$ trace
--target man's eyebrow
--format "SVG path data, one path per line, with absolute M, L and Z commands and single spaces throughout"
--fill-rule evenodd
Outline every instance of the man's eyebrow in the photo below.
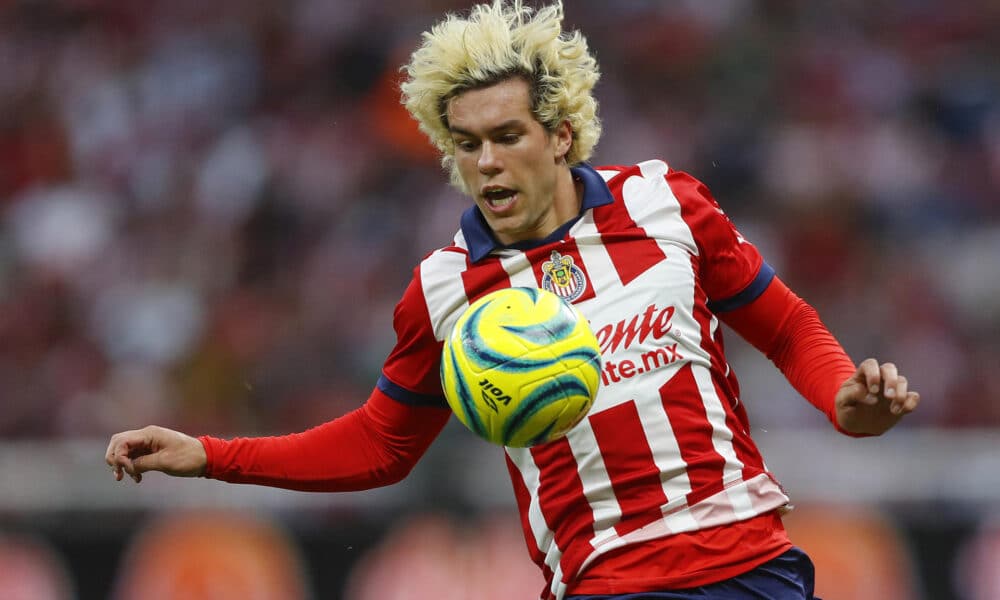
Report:
M 520 119 L 509 119 L 489 129 L 487 133 L 492 134 L 511 129 L 523 127 L 523 121 Z M 449 125 L 449 131 L 454 134 L 463 135 L 471 137 L 475 137 L 474 133 L 453 125 Z

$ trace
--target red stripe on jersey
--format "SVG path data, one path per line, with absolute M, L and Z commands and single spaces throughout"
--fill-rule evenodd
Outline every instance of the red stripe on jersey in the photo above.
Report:
M 461 273 L 461 276 L 468 301 L 471 303 L 490 292 L 505 288 L 510 287 L 510 280 L 509 275 L 503 267 L 500 260 L 495 257 L 488 257 L 478 262 L 474 267 L 467 258 L 467 269 Z
M 393 325 L 396 333 L 397 343 L 383 365 L 384 375 L 394 383 L 410 391 L 421 394 L 441 395 L 439 363 L 443 344 L 427 336 L 426 323 L 430 321 L 429 311 L 424 293 L 420 284 L 420 267 L 416 267 L 415 274 L 394 311 Z
M 723 478 L 724 458 L 713 448 L 713 430 L 702 402 L 697 401 L 701 394 L 690 363 L 684 366 L 659 390 L 663 406 L 677 440 L 681 455 L 686 464 L 691 488 L 687 498 L 690 505 L 723 490 Z
M 585 507 L 590 506 L 585 499 L 583 485 L 579 476 L 577 462 L 567 438 L 531 448 L 531 452 L 536 464 L 540 466 L 538 497 L 539 504 L 547 526 L 553 531 L 556 546 L 564 552 L 560 562 L 570 566 L 563 570 L 571 576 L 593 548 L 587 543 L 579 542 L 593 538 L 594 513 Z
M 505 454 L 505 460 L 512 484 L 515 498 L 519 510 L 522 528 L 530 558 L 542 571 L 546 581 L 551 581 L 555 573 L 544 563 L 545 555 L 539 549 L 531 528 L 529 517 L 531 495 L 525 483 L 522 475 L 508 455 Z
M 647 236 L 645 230 L 637 225 L 628 213 L 623 200 L 614 203 L 598 207 L 593 210 L 593 216 L 598 230 L 601 234 L 605 247 L 623 285 L 626 285 L 650 268 L 666 258 L 664 253 L 656 241 Z M 608 182 L 610 189 L 616 197 L 621 198 L 621 188 L 627 177 L 617 176 Z
M 668 501 L 663 490 L 659 469 L 655 463 L 634 400 L 591 415 L 589 420 L 599 447 L 617 500 L 622 512 L 621 521 L 615 527 L 619 535 L 624 535 L 662 516 L 660 507 Z M 630 440 L 628 446 L 620 442 L 624 439 Z

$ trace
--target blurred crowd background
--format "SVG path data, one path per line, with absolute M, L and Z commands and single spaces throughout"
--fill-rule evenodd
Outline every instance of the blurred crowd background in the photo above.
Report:
M 425 30 L 446 11 L 465 9 L 472 3 L 447 0 L 396 3 L 313 0 L 240 2 L 59 0 L 0 1 L 0 442 L 106 439 L 114 431 L 155 423 L 197 434 L 262 435 L 301 430 L 353 409 L 368 396 L 393 340 L 391 313 L 420 257 L 451 239 L 467 201 L 448 184 L 437 157 L 399 104 L 399 70 Z M 567 23 L 584 31 L 603 71 L 597 90 L 605 132 L 592 163 L 621 165 L 657 157 L 704 180 L 740 229 L 791 287 L 814 306 L 856 360 L 874 355 L 897 363 L 924 400 L 902 427 L 958 432 L 1000 428 L 1000 68 L 1000 5 L 994 0 L 670 0 L 568 0 Z M 480 536 L 486 546 L 463 555 L 504 557 L 459 570 L 488 582 L 524 544 L 489 520 L 465 535 L 450 516 L 415 514 L 413 522 L 377 529 L 372 551 L 334 583 L 282 583 L 287 597 L 424 598 L 419 588 L 344 591 L 348 578 L 387 581 L 408 570 L 435 582 L 434 568 L 456 564 L 456 547 Z M 754 427 L 778 430 L 829 427 L 760 356 L 730 335 L 732 357 Z M 0 515 L 0 573 L 11 572 L 13 548 L 55 562 L 51 598 L 102 597 L 99 583 L 81 584 L 85 539 L 70 558 L 29 513 Z M 998 598 L 1000 586 L 949 571 L 947 585 L 927 581 L 905 527 L 896 526 L 907 592 L 853 597 Z M 314 546 L 277 533 L 294 563 L 315 565 Z M 146 514 L 105 552 L 116 559 L 135 530 L 151 536 L 160 524 L 141 529 Z M 465 432 L 448 429 L 448 449 L 480 444 Z M 263 528 L 287 526 L 266 513 L 253 521 Z M 116 574 L 117 597 L 137 597 Z M 877 505 L 848 518 L 880 518 Z M 991 556 L 989 548 L 962 555 Z

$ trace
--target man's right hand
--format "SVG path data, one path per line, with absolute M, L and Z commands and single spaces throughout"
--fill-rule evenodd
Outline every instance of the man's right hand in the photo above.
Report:
M 143 473 L 149 471 L 159 471 L 173 476 L 186 477 L 194 477 L 203 475 L 207 464 L 207 457 L 204 447 L 198 439 L 176 431 L 156 426 L 148 426 L 141 429 L 122 432 L 112 436 L 106 454 L 106 462 L 112 468 L 116 481 L 121 481 L 126 473 L 137 483 L 141 482 Z

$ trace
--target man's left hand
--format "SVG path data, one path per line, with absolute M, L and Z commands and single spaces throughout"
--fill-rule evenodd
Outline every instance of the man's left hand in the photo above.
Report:
M 880 364 L 877 360 L 870 358 L 862 362 L 855 373 L 843 383 L 836 396 L 835 402 L 838 424 L 844 430 L 851 433 L 865 435 L 880 435 L 890 429 L 905 415 L 913 411 L 919 403 L 920 395 L 916 392 L 908 389 L 908 380 L 898 373 L 896 365 L 889 363 Z

